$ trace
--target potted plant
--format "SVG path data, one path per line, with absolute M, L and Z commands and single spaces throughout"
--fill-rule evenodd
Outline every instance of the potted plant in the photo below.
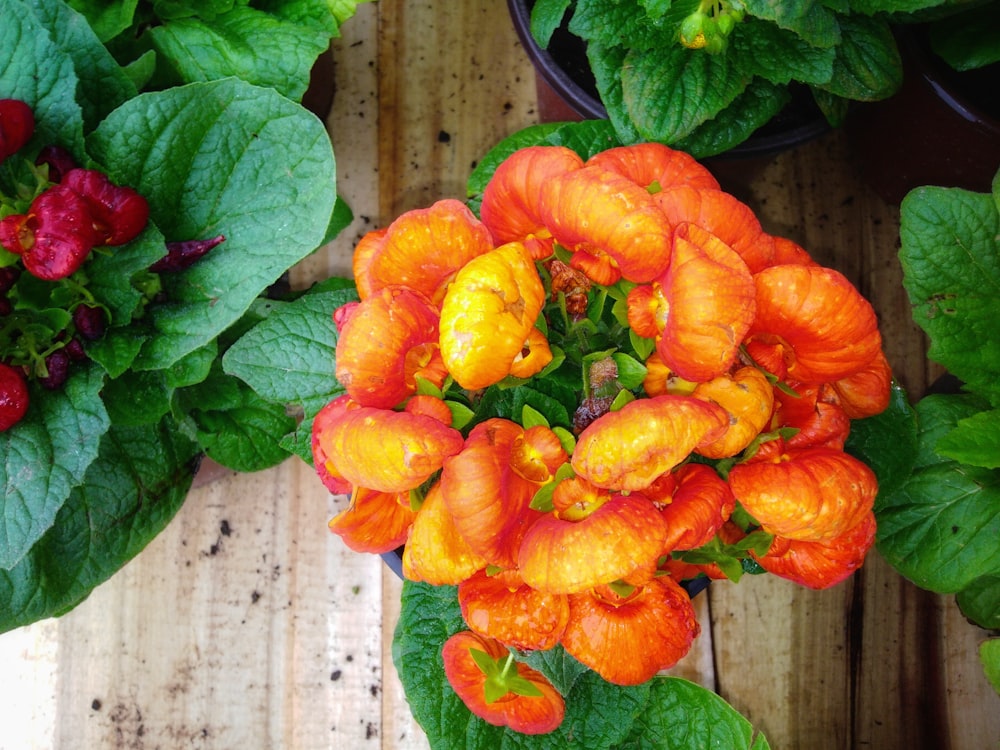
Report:
M 797 108 L 810 112 L 800 138 L 823 132 L 807 125 L 821 112 L 820 119 L 833 126 L 843 123 L 852 102 L 872 102 L 890 97 L 902 83 L 903 67 L 890 24 L 920 18 L 918 13 L 931 7 L 937 15 L 965 10 L 970 3 L 948 2 L 907 3 L 903 15 L 899 3 L 877 2 L 788 4 L 725 0 L 678 0 L 664 4 L 635 0 L 611 3 L 565 0 L 511 0 L 512 12 L 522 19 L 530 12 L 530 37 L 523 31 L 522 41 L 546 49 L 558 28 L 583 42 L 595 92 L 623 142 L 659 141 L 687 151 L 700 158 L 740 149 L 754 153 L 775 147 L 774 139 L 785 137 L 767 130 L 778 125 L 773 118 L 798 118 Z M 762 134 L 770 135 L 759 146 L 748 140 L 753 133 Z
M 63 2 L 1 0 L 0 13 L 0 269 L 3 281 L 0 317 L 3 429 L 0 435 L 0 631 L 66 612 L 143 548 L 168 522 L 182 503 L 203 454 L 234 470 L 251 471 L 279 462 L 289 455 L 276 436 L 295 429 L 296 420 L 221 370 L 220 357 L 242 330 L 268 315 L 267 290 L 293 265 L 338 232 L 350 213 L 337 201 L 333 152 L 324 125 L 296 101 L 306 89 L 314 56 L 325 48 L 340 19 L 322 3 L 299 3 L 299 15 L 215 4 L 211 24 L 184 4 L 84 4 L 95 24 Z M 245 36 L 291 34 L 314 40 L 277 77 L 272 62 L 245 58 L 237 70 L 222 63 L 228 53 L 218 37 L 212 66 L 188 46 L 237 21 Z M 117 59 L 102 41 L 145 31 L 160 40 L 138 58 Z M 149 30 L 153 13 L 163 14 L 162 23 Z
M 984 629 L 983 660 L 992 683 L 1000 692 L 1000 641 L 985 636 L 1000 629 L 1000 562 L 997 555 L 998 514 L 1000 510 L 1000 393 L 997 388 L 1000 354 L 992 323 L 997 313 L 997 301 L 990 291 L 1000 277 L 1000 175 L 996 176 L 990 194 L 929 185 L 912 190 L 902 202 L 900 259 L 915 321 L 930 337 L 929 357 L 948 369 L 956 385 L 923 396 L 911 408 L 904 397 L 894 400 L 893 408 L 861 425 L 856 439 L 879 473 L 881 486 L 876 506 L 879 550 L 897 571 L 923 589 L 953 595 L 968 621 Z M 890 443 L 899 447 L 890 454 L 877 448 Z
M 891 378 L 872 308 L 839 273 L 818 265 L 795 243 L 773 236 L 691 156 L 659 144 L 619 145 L 608 121 L 532 127 L 503 141 L 481 161 L 470 179 L 468 205 L 449 198 L 405 214 L 361 239 L 354 253 L 354 279 L 322 284 L 244 334 L 223 357 L 223 368 L 277 399 L 328 375 L 331 359 L 340 393 L 317 414 L 304 455 L 331 492 L 351 494 L 350 507 L 329 523 L 353 550 L 383 554 L 401 545 L 406 584 L 392 653 L 415 715 L 435 747 L 493 747 L 508 738 L 522 746 L 623 747 L 643 732 L 647 739 L 668 737 L 684 721 L 691 744 L 719 742 L 766 748 L 766 741 L 708 691 L 659 673 L 686 653 L 699 629 L 690 601 L 691 583 L 769 572 L 817 589 L 836 585 L 859 567 L 874 540 L 875 475 L 842 447 L 852 420 L 883 411 L 889 401 Z M 298 378 L 275 378 L 286 351 L 288 330 L 319 332 L 312 345 L 329 357 Z

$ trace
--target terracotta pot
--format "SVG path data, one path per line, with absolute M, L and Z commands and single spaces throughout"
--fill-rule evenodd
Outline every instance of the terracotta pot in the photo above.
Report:
M 912 188 L 924 185 L 959 187 L 980 192 L 989 192 L 992 179 L 1000 164 L 1000 64 L 959 74 L 931 52 L 924 29 L 905 26 L 896 32 L 904 64 L 904 84 L 896 95 L 886 100 L 857 107 L 852 113 L 846 126 L 849 139 L 862 167 L 862 175 L 885 201 L 897 205 Z

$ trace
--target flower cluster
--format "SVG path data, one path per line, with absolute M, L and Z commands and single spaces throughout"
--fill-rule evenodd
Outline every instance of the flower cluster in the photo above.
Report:
M 18 99 L 0 99 L 0 162 L 7 171 L 9 195 L 0 193 L 0 432 L 20 422 L 28 407 L 27 379 L 34 379 L 49 390 L 59 389 L 67 379 L 72 362 L 87 358 L 83 343 L 101 338 L 110 320 L 110 314 L 88 291 L 86 274 L 78 274 L 95 249 L 122 246 L 134 240 L 146 228 L 150 214 L 147 200 L 131 187 L 116 185 L 100 170 L 79 167 L 70 152 L 51 144 L 40 149 L 32 162 L 22 155 L 34 135 L 35 121 L 31 107 Z M 181 270 L 224 239 L 220 237 L 167 244 L 164 257 L 148 269 L 152 273 Z M 23 271 L 29 278 L 20 282 Z
M 851 420 L 880 412 L 888 403 L 891 377 L 872 308 L 840 273 L 816 264 L 801 246 L 765 232 L 751 210 L 721 188 L 715 178 L 689 155 L 658 144 L 612 148 L 586 160 L 563 146 L 537 146 L 516 151 L 497 168 L 482 196 L 480 218 L 454 199 L 409 212 L 359 241 L 352 266 L 360 300 L 337 310 L 336 377 L 347 393 L 324 408 L 313 422 L 313 452 L 318 475 L 333 493 L 351 493 L 350 506 L 329 523 L 353 550 L 383 553 L 404 544 L 403 575 L 412 580 L 455 585 L 467 631 L 445 646 L 445 669 L 455 690 L 478 716 L 526 732 L 549 732 L 562 714 L 561 698 L 537 687 L 538 676 L 522 663 L 514 671 L 504 655 L 561 647 L 611 683 L 633 686 L 683 658 L 700 629 L 684 582 L 766 571 L 816 589 L 834 585 L 860 566 L 874 539 L 876 479 L 869 468 L 843 451 Z

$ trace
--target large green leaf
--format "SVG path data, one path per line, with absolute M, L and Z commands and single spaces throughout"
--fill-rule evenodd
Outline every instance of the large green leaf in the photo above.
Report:
M 982 576 L 1000 576 L 1000 476 L 1000 471 L 968 466 L 937 455 L 934 448 L 941 436 L 951 430 L 959 420 L 974 415 L 978 410 L 977 401 L 961 396 L 935 395 L 926 397 L 916 405 L 920 451 L 912 474 L 893 491 L 879 496 L 876 511 L 878 522 L 877 544 L 880 551 L 897 570 L 922 588 L 941 593 L 955 593 L 969 586 Z
M 94 364 L 76 369 L 59 391 L 49 392 L 33 384 L 30 393 L 32 404 L 24 418 L 13 428 L 0 435 L 0 568 L 9 569 L 16 565 L 54 522 L 57 514 L 74 488 L 81 483 L 88 468 L 97 456 L 100 439 L 109 427 L 109 419 L 99 395 L 104 379 L 102 370 Z
M 334 353 L 337 338 L 332 316 L 334 310 L 346 303 L 358 299 L 354 289 L 341 289 L 332 291 L 311 292 L 290 303 L 277 303 L 273 312 L 244 335 L 226 351 L 222 364 L 226 372 L 243 380 L 264 398 L 282 404 L 298 404 L 309 415 L 315 414 L 323 405 L 343 392 L 334 376 Z
M 819 87 L 834 95 L 857 101 L 874 101 L 884 99 L 895 93 L 902 83 L 903 75 L 902 62 L 891 29 L 885 20 L 854 16 L 841 16 L 842 41 L 837 47 L 832 76 L 828 83 L 818 83 Z
M 149 321 L 156 335 L 147 340 L 134 365 L 138 369 L 162 369 L 215 338 L 245 312 L 256 297 L 277 280 L 286 269 L 318 247 L 324 237 L 335 202 L 335 172 L 330 139 L 321 123 L 305 110 L 274 92 L 232 78 L 141 95 L 116 109 L 87 141 L 98 159 L 115 167 L 114 176 L 148 197 L 153 221 L 174 241 L 223 235 L 227 240 L 185 272 L 163 277 L 168 301 L 150 310 Z
M 169 422 L 138 428 L 113 428 L 99 440 L 100 454 L 88 469 L 85 483 L 75 489 L 59 511 L 54 525 L 11 570 L 0 572 L 0 632 L 48 617 L 62 614 L 83 600 L 93 588 L 110 577 L 165 527 L 182 503 L 190 485 L 197 454 L 195 444 L 178 434 Z
M 922 187 L 910 192 L 901 203 L 901 249 L 899 255 L 904 273 L 903 283 L 912 305 L 914 320 L 931 337 L 929 356 L 967 384 L 970 389 L 987 397 L 996 406 L 1000 406 L 1000 338 L 996 334 L 996 323 L 1000 316 L 1000 218 L 995 195 L 983 194 L 952 188 Z
M 253 84 L 272 87 L 294 101 L 300 100 L 308 85 L 310 72 L 316 59 L 329 45 L 331 33 L 311 26 L 286 21 L 279 17 L 242 4 L 238 4 L 226 12 L 205 19 L 194 16 L 171 19 L 151 29 L 153 44 L 186 82 L 210 81 L 234 75 Z
M 35 112 L 36 128 L 31 143 L 39 147 L 49 144 L 58 144 L 76 154 L 83 154 L 83 113 L 75 98 L 79 79 L 74 68 L 73 59 L 53 41 L 51 34 L 38 20 L 34 14 L 30 3 L 17 0 L 0 0 L 0 90 L 5 98 L 15 98 L 27 102 Z

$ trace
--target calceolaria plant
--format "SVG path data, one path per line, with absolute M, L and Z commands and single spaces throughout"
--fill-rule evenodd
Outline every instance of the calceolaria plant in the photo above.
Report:
M 353 259 L 354 289 L 321 286 L 246 333 L 226 354 L 222 366 L 276 397 L 275 378 L 267 375 L 281 359 L 282 330 L 336 330 L 330 356 L 341 394 L 322 407 L 312 423 L 311 457 L 321 482 L 350 502 L 329 524 L 351 549 L 387 555 L 402 546 L 403 604 L 393 652 L 412 710 L 435 747 L 555 746 L 620 747 L 685 730 L 691 746 L 766 747 L 766 741 L 712 692 L 660 673 L 687 654 L 701 629 L 690 597 L 709 580 L 770 573 L 819 590 L 841 582 L 860 566 L 874 541 L 876 480 L 870 468 L 843 449 L 853 421 L 882 412 L 890 402 L 891 375 L 872 308 L 840 273 L 815 263 L 801 246 L 771 234 L 691 156 L 659 144 L 616 145 L 610 124 L 605 121 L 530 128 L 497 145 L 472 175 L 468 203 L 448 198 L 404 214 L 359 240 Z
M 1000 343 L 993 324 L 1000 311 L 996 290 L 1000 287 L 1000 173 L 988 194 L 932 185 L 912 190 L 901 203 L 901 263 L 915 321 L 930 337 L 929 358 L 946 367 L 957 383 L 920 398 L 912 409 L 904 403 L 869 422 L 863 430 L 865 451 L 878 465 L 882 486 L 875 509 L 879 524 L 877 544 L 881 553 L 900 573 L 925 590 L 954 595 L 961 610 L 970 621 L 989 631 L 1000 629 L 1000 453 Z M 996 686 L 999 661 L 996 643 L 983 647 L 988 673 Z M 890 458 L 879 446 L 897 445 Z
M 600 98 L 622 142 L 659 141 L 704 158 L 738 146 L 785 108 L 795 95 L 808 114 L 822 114 L 831 125 L 839 125 L 847 115 L 849 103 L 881 100 L 893 94 L 901 85 L 903 68 L 890 23 L 924 19 L 922 11 L 932 12 L 934 19 L 962 11 L 963 29 L 988 27 L 977 8 L 990 3 L 958 0 L 911 2 L 873 0 L 790 2 L 763 0 L 624 0 L 615 3 L 597 0 L 536 0 L 532 7 L 531 30 L 539 45 L 547 48 L 554 30 L 565 22 L 570 33 L 582 39 Z
M 254 470 L 275 464 L 290 454 L 278 441 L 296 432 L 296 418 L 222 370 L 220 357 L 239 333 L 268 315 L 274 305 L 262 296 L 283 274 L 346 223 L 347 211 L 336 211 L 335 170 L 330 140 L 323 124 L 293 99 L 235 76 L 239 70 L 184 85 L 140 92 L 134 71 L 120 66 L 82 15 L 58 0 L 0 0 L 0 335 L 0 631 L 68 611 L 133 556 L 166 525 L 183 501 L 201 457 L 207 454 L 234 470 Z M 83 5 L 111 13 L 134 3 Z

